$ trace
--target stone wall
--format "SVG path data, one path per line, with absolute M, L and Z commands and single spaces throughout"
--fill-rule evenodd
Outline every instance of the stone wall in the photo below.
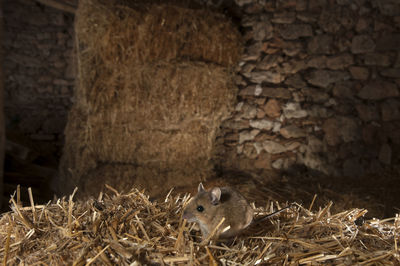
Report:
M 235 0 L 244 13 L 241 22 L 247 47 L 244 57 L 240 63 L 237 83 L 240 89 L 236 112 L 222 126 L 223 137 L 219 140 L 224 144 L 222 167 L 248 169 L 290 169 L 297 164 L 331 175 L 356 176 L 376 172 L 400 164 L 400 1 L 391 0 Z
M 74 71 L 72 62 L 73 52 L 73 15 L 42 5 L 36 1 L 28 0 L 4 0 L 4 39 L 3 43 L 5 52 L 4 62 L 5 86 L 5 102 L 6 122 L 8 130 L 17 130 L 35 141 L 39 141 L 46 144 L 55 151 L 59 150 L 62 140 L 62 136 L 66 122 L 67 112 L 70 106 L 73 93 L 74 77 Z

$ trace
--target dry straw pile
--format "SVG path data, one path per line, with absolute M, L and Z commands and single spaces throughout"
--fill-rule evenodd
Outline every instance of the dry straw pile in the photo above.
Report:
M 154 194 L 168 187 L 197 181 L 211 175 L 213 146 L 221 120 L 230 113 L 237 92 L 232 79 L 232 70 L 239 58 L 242 47 L 240 35 L 228 19 L 222 15 L 205 10 L 188 8 L 176 5 L 154 4 L 150 2 L 82 0 L 77 11 L 75 24 L 78 59 L 79 80 L 76 90 L 76 101 L 70 113 L 66 130 L 66 143 L 61 164 L 61 190 L 65 192 L 78 186 L 86 192 L 97 192 L 104 182 L 113 183 L 121 189 L 133 184 L 148 189 Z M 120 179 L 123 183 L 114 181 L 115 176 L 129 178 Z
M 331 205 L 312 211 L 299 205 L 252 228 L 229 244 L 208 243 L 202 246 L 198 240 L 199 233 L 191 226 L 180 220 L 182 209 L 189 197 L 168 195 L 162 203 L 150 202 L 147 196 L 135 189 L 126 194 L 121 194 L 109 186 L 109 194 L 100 194 L 97 200 L 91 200 L 84 202 L 75 202 L 72 195 L 67 199 L 61 199 L 52 204 L 35 206 L 32 196 L 30 206 L 22 207 L 16 199 L 10 199 L 13 211 L 2 215 L 0 222 L 0 257 L 3 263 L 10 265 L 132 265 L 199 265 L 203 264 L 220 265 L 328 265 L 394 265 L 400 263 L 398 245 L 400 229 L 400 218 L 361 221 L 367 210 L 353 209 L 334 214 L 330 212 Z M 268 208 L 256 208 L 259 214 L 269 212 L 279 208 L 279 203 L 270 203 Z

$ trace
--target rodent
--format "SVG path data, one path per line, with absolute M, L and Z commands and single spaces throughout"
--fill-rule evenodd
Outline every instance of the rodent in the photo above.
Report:
M 231 239 L 241 233 L 246 228 L 252 224 L 256 224 L 290 207 L 289 206 L 271 214 L 269 214 L 257 220 L 253 220 L 254 216 L 254 210 L 245 198 L 237 191 L 230 187 L 215 187 L 208 191 L 205 190 L 201 182 L 198 187 L 198 194 L 193 198 L 189 202 L 184 209 L 182 218 L 187 220 L 189 222 L 194 222 L 199 225 L 202 235 L 203 240 L 207 239 L 210 235 L 215 227 L 221 222 L 222 218 L 225 218 L 224 222 L 219 227 L 213 236 L 214 239 L 223 240 Z

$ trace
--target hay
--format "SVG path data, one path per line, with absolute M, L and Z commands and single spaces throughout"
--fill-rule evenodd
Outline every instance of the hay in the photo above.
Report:
M 235 90 L 230 80 L 226 78 L 227 74 L 222 68 L 199 63 L 184 63 L 175 65 L 162 64 L 157 67 L 149 67 L 137 68 L 125 83 L 126 87 L 122 88 L 117 96 L 109 98 L 98 93 L 99 98 L 103 98 L 102 104 L 96 101 L 96 95 L 88 97 L 93 105 L 89 104 L 85 107 L 77 105 L 70 111 L 68 124 L 65 131 L 66 137 L 66 143 L 60 169 L 64 179 L 69 179 L 73 186 L 79 186 L 81 178 L 91 178 L 89 172 L 97 168 L 99 164 L 128 164 L 135 166 L 153 167 L 157 169 L 165 168 L 165 173 L 175 168 L 178 176 L 182 176 L 182 171 L 188 173 L 189 179 L 199 181 L 196 176 L 212 176 L 212 165 L 213 147 L 220 121 L 227 116 L 234 101 Z M 172 186 L 180 185 L 184 178 L 170 179 L 175 182 L 165 184 Z M 136 174 L 132 173 L 130 179 L 135 178 Z M 124 188 L 119 184 L 118 189 Z M 136 172 L 133 166 L 131 171 Z M 111 176 L 116 176 L 114 171 Z M 154 76 L 160 77 L 154 80 Z M 162 173 L 160 178 L 166 175 Z M 145 186 L 149 189 L 153 186 Z
M 180 6 L 145 3 L 141 1 L 128 4 L 118 1 L 82 0 L 79 5 L 75 24 L 79 69 L 79 83 L 76 89 L 76 101 L 69 115 L 65 132 L 66 142 L 60 166 L 60 189 L 64 194 L 76 186 L 89 188 L 82 179 L 91 178 L 102 183 L 100 176 L 115 177 L 115 172 L 93 177 L 103 165 L 127 165 L 121 172 L 131 169 L 131 174 L 127 183 L 141 187 L 142 181 L 135 182 L 134 179 L 149 176 L 140 174 L 142 167 L 158 174 L 162 183 L 172 179 L 172 183 L 164 183 L 164 189 L 178 185 L 184 178 L 197 182 L 198 178 L 212 175 L 213 146 L 221 121 L 231 113 L 238 89 L 234 86 L 232 69 L 240 56 L 242 47 L 239 33 L 223 15 L 204 10 L 187 8 Z M 153 188 L 149 182 L 144 188 Z
M 164 264 L 195 265 L 205 264 L 240 265 L 270 264 L 275 265 L 300 264 L 329 265 L 391 265 L 400 263 L 398 247 L 400 220 L 398 216 L 390 219 L 361 221 L 367 210 L 353 209 L 334 214 L 330 213 L 331 203 L 315 212 L 299 205 L 246 232 L 230 244 L 221 244 L 209 243 L 203 246 L 199 244 L 199 233 L 190 225 L 180 220 L 182 209 L 189 197 L 168 195 L 163 202 L 151 202 L 146 195 L 135 189 L 126 194 L 121 194 L 110 186 L 107 194 L 100 194 L 97 200 L 92 199 L 85 202 L 75 202 L 72 195 L 67 199 L 59 199 L 56 203 L 36 206 L 32 200 L 29 206 L 23 207 L 12 198 L 11 202 L 13 211 L 2 215 L 0 222 L 0 256 L 4 263 L 10 264 L 85 265 L 160 265 Z M 282 207 L 272 201 L 267 209 L 257 208 L 258 216 Z
M 104 64 L 108 69 L 120 65 L 124 65 L 128 62 L 139 64 L 159 61 L 182 60 L 211 62 L 224 66 L 232 66 L 238 61 L 242 50 L 241 37 L 238 31 L 233 29 L 232 24 L 224 15 L 206 10 L 185 8 L 174 5 L 161 4 L 144 3 L 145 1 L 135 4 L 132 0 L 129 6 L 118 1 L 83 0 L 79 2 L 79 7 L 76 16 L 76 32 L 82 47 L 87 53 L 86 58 L 92 58 Z
M 230 106 L 236 95 L 237 90 L 233 83 L 233 75 L 224 68 L 215 65 L 198 62 L 159 62 L 157 63 L 138 66 L 134 64 L 122 65 L 113 69 L 107 74 L 102 74 L 96 77 L 95 81 L 80 89 L 85 93 L 81 96 L 86 102 L 80 106 L 87 108 L 89 114 L 97 113 L 98 117 L 92 119 L 111 121 L 111 123 L 126 123 L 135 120 L 135 127 L 161 129 L 167 129 L 174 130 L 184 122 L 196 120 L 202 120 L 206 123 L 218 121 L 230 111 Z

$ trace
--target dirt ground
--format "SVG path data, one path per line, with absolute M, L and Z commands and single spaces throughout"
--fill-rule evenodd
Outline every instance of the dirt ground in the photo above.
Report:
M 365 218 L 383 218 L 394 217 L 396 213 L 400 213 L 400 174 L 394 171 L 383 173 L 379 175 L 373 175 L 356 178 L 319 176 L 305 173 L 297 174 L 279 174 L 271 172 L 253 173 L 246 173 L 234 171 L 224 173 L 218 177 L 206 181 L 204 184 L 206 188 L 210 188 L 214 186 L 233 186 L 243 193 L 250 202 L 255 202 L 256 205 L 264 205 L 271 201 L 276 201 L 280 203 L 291 202 L 297 202 L 308 208 L 313 201 L 313 209 L 317 209 L 323 207 L 331 201 L 333 202 L 332 211 L 338 212 L 352 208 L 359 208 L 369 210 Z M 175 189 L 175 193 L 190 192 L 192 195 L 196 193 L 198 183 L 188 187 L 182 187 Z

